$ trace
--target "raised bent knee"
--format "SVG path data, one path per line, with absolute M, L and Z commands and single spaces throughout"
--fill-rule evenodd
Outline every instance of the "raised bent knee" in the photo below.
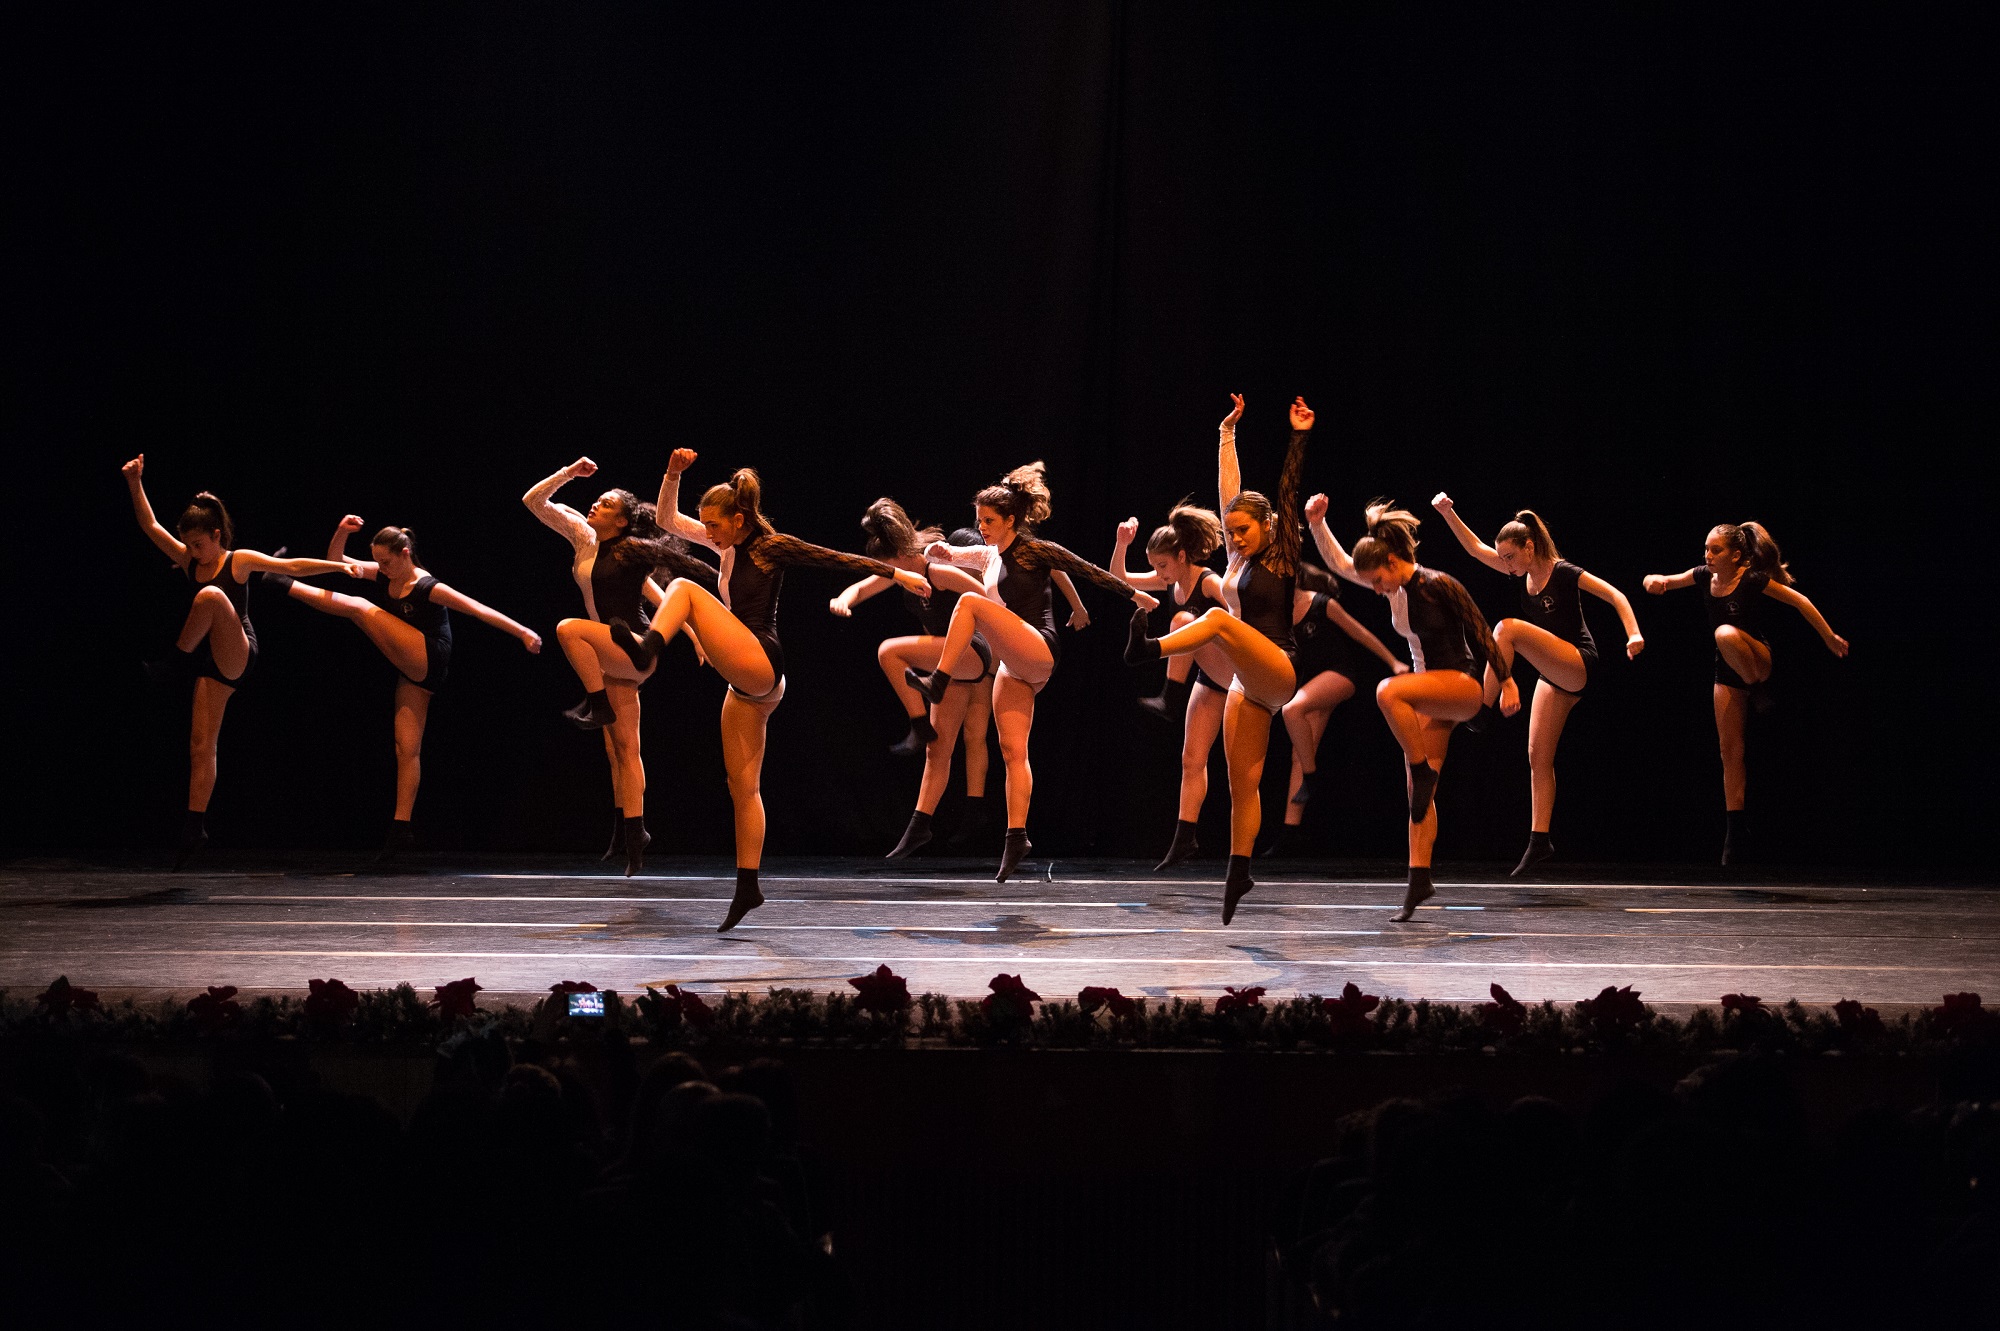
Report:
M 1732 647 L 1741 648 L 1747 635 L 1734 625 L 1718 625 L 1714 630 L 1714 639 L 1718 648 Z
M 1516 637 L 1522 621 L 1510 618 L 1500 620 L 1494 627 L 1494 638 L 1498 643 L 1511 645 Z
M 1386 710 L 1394 704 L 1396 690 L 1394 686 L 1394 680 L 1400 677 L 1392 676 L 1379 681 L 1375 688 L 1375 697 L 1379 708 Z
M 1170 628 L 1176 631 L 1194 622 L 1195 617 L 1192 613 L 1185 610 L 1181 610 L 1174 613 L 1170 621 Z
M 566 618 L 559 621 L 556 627 L 557 636 L 560 641 L 568 641 L 576 639 L 590 621 L 577 618 Z

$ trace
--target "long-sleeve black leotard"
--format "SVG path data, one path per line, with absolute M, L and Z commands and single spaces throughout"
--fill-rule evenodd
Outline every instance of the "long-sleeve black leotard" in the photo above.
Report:
M 1479 681 L 1488 663 L 1503 681 L 1510 673 L 1496 650 L 1487 621 L 1461 583 L 1450 575 L 1417 566 L 1408 581 L 1389 596 L 1392 624 L 1409 644 L 1414 670 L 1457 670 Z
M 1009 610 L 1037 631 L 1048 645 L 1053 661 L 1060 658 L 1053 599 L 1050 594 L 1051 575 L 1060 571 L 1127 600 L 1135 599 L 1137 589 L 1058 544 L 1018 533 L 1010 544 L 995 557 L 987 546 L 989 562 L 986 584 Z

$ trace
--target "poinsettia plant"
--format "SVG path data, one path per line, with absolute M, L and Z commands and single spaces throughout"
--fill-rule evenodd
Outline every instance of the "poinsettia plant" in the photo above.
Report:
M 195 997 L 188 1002 L 186 1009 L 199 1028 L 208 1031 L 220 1030 L 235 1022 L 242 1014 L 242 1006 L 234 1001 L 239 991 L 235 985 L 209 986 L 204 993 Z
M 42 1015 L 50 1018 L 65 1016 L 72 1012 L 101 1011 L 98 995 L 95 991 L 72 986 L 66 976 L 60 976 L 34 999 Z
M 439 1016 L 447 1020 L 472 1016 L 476 1010 L 474 995 L 483 989 L 472 976 L 436 987 L 431 1005 L 437 1009 Z
M 332 1026 L 351 1020 L 360 1005 L 361 999 L 359 994 L 339 979 L 309 979 L 309 993 L 303 1004 L 303 1012 L 308 1021 L 320 1026 Z
M 887 964 L 883 964 L 874 972 L 868 975 L 850 978 L 847 983 L 857 991 L 854 1003 L 859 1009 L 881 1016 L 888 1016 L 906 1012 L 913 1004 L 905 979 L 893 973 Z

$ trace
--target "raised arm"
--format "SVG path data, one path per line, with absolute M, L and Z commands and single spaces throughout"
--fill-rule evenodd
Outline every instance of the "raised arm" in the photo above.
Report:
M 188 561 L 186 546 L 157 521 L 143 486 L 144 455 L 140 454 L 122 466 L 121 473 L 126 481 L 135 517 L 141 530 L 156 547 L 178 566 L 185 566 Z
M 892 580 L 875 574 L 871 574 L 849 586 L 829 601 L 829 611 L 839 617 L 850 617 L 854 606 L 875 596 L 895 585 Z
M 374 561 L 350 560 L 345 552 L 348 536 L 362 529 L 363 520 L 356 515 L 348 514 L 341 519 L 330 539 L 326 559 L 350 566 L 355 577 L 373 578 L 379 573 L 379 565 Z
M 671 453 L 656 501 L 656 521 L 663 527 L 686 539 L 720 551 L 709 538 L 701 522 L 682 513 L 678 507 L 681 474 L 697 459 L 697 453 L 692 449 L 678 448 Z
M 1244 410 L 1244 401 L 1242 395 L 1231 393 L 1232 409 L 1220 424 L 1218 446 L 1218 513 L 1226 513 L 1230 504 L 1242 490 L 1241 477 L 1235 437 L 1236 426 Z
M 1643 580 L 1643 588 L 1649 594 L 1658 595 L 1668 591 L 1690 588 L 1695 585 L 1696 569 L 1690 568 L 1682 573 L 1673 575 L 1648 574 Z
M 1327 497 L 1323 494 L 1315 494 L 1307 502 L 1304 509 L 1309 529 L 1318 550 L 1329 568 L 1337 575 L 1359 585 L 1367 585 L 1356 569 L 1349 554 L 1332 534 L 1325 520 L 1328 507 Z
M 481 621 L 519 639 L 530 653 L 539 653 L 543 641 L 538 634 L 501 613 L 441 583 L 433 583 L 430 595 L 432 601 Z
M 1497 571 L 1505 573 L 1507 569 L 1494 548 L 1486 544 L 1477 537 L 1455 512 L 1455 506 L 1448 493 L 1440 492 L 1432 499 L 1432 506 L 1443 518 L 1463 549 L 1480 562 Z
M 1829 650 L 1839 657 L 1847 657 L 1849 650 L 1849 642 L 1835 633 L 1810 599 L 1792 587 L 1782 585 L 1774 581 L 1766 585 L 1765 594 L 1795 608 L 1818 633 Z
M 1323 602 L 1325 616 L 1358 644 L 1389 666 L 1393 673 L 1405 673 L 1410 668 L 1383 644 L 1379 638 L 1346 611 L 1333 596 L 1327 595 Z
M 1130 585 L 1152 591 L 1165 590 L 1168 581 L 1149 568 L 1142 572 L 1130 570 L 1127 563 L 1127 553 L 1138 531 L 1138 519 L 1132 516 L 1117 526 L 1112 555 L 1108 567 L 1120 579 Z
M 1060 572 L 1079 578 L 1111 594 L 1151 609 L 1158 605 L 1157 599 L 1083 559 L 1058 544 L 1031 537 L 1017 537 L 1016 542 L 1024 556 L 1024 563 L 1053 575 Z
M 1585 591 L 1611 604 L 1616 610 L 1627 635 L 1626 647 L 1628 659 L 1635 659 L 1644 648 L 1645 642 L 1629 599 L 1616 587 L 1587 572 L 1580 572 L 1579 586 Z
M 1052 574 L 1052 580 L 1071 607 L 1071 613 L 1067 621 L 1067 626 L 1074 630 L 1081 631 L 1090 625 L 1090 616 L 1067 573 L 1058 570 Z
M 538 520 L 578 546 L 587 543 L 591 538 L 590 528 L 582 515 L 568 505 L 554 502 L 551 496 L 571 480 L 592 475 L 597 471 L 596 463 L 586 457 L 582 457 L 538 483 L 523 495 L 523 503 Z

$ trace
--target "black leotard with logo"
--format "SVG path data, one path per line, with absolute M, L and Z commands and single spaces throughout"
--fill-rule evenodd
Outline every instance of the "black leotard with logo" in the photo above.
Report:
M 1743 573 L 1727 596 L 1714 596 L 1712 571 L 1704 567 L 1694 572 L 1694 587 L 1701 592 L 1712 630 L 1728 624 L 1763 642 L 1768 642 L 1764 619 L 1770 577 L 1767 573 L 1752 571 Z M 1714 682 L 1736 689 L 1747 689 L 1752 687 L 1726 663 L 1718 650 L 1714 659 Z
M 193 586 L 191 596 L 206 586 L 216 586 L 227 596 L 235 610 L 248 646 L 248 651 L 242 672 L 234 680 L 224 676 L 215 661 L 208 639 L 204 638 L 192 654 L 194 673 L 199 677 L 209 678 L 234 688 L 241 688 L 249 679 L 257 663 L 259 652 L 258 640 L 250 618 L 248 581 L 238 582 L 233 575 L 234 550 L 226 554 L 214 579 L 204 580 L 199 577 L 193 559 L 184 567 Z
M 375 582 L 380 604 L 400 620 L 418 629 L 425 639 L 426 671 L 422 679 L 413 679 L 404 673 L 403 678 L 433 694 L 442 688 L 448 678 L 453 642 L 450 616 L 447 608 L 431 598 L 437 579 L 422 572 L 407 595 L 397 596 L 391 593 L 391 580 L 378 570 Z

